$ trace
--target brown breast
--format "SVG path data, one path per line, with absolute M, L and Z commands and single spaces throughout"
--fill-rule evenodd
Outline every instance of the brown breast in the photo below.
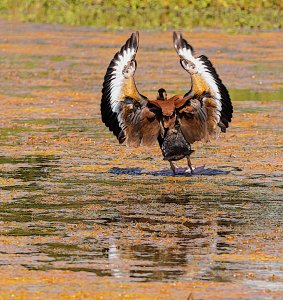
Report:
M 189 97 L 183 97 L 179 96 L 177 99 L 176 97 L 174 102 L 175 106 L 177 109 L 185 105 L 185 104 L 189 99 Z
M 148 102 L 160 108 L 162 111 L 163 116 L 166 116 L 171 117 L 175 110 L 175 103 L 177 100 L 182 98 L 182 96 L 176 95 L 166 100 L 148 100 Z

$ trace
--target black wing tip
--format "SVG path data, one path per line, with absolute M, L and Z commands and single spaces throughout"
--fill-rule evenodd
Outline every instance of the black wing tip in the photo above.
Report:
M 131 38 L 135 38 L 137 41 L 139 38 L 139 31 L 135 31 L 137 32 L 133 32 L 131 35 Z
M 176 40 L 181 38 L 182 37 L 181 33 L 174 31 L 173 34 L 173 39 L 174 43 Z
M 185 40 L 180 32 L 175 32 L 174 30 L 173 35 L 173 40 L 174 46 L 177 52 L 178 53 L 179 53 L 179 49 L 184 48 L 185 48 L 191 51 L 193 55 L 194 51 L 194 50 L 192 46 L 188 43 L 186 39 Z
M 178 54 L 178 51 L 181 47 L 182 36 L 181 33 L 177 32 L 174 31 L 173 34 L 173 41 L 174 47 L 176 50 Z
M 135 32 L 133 32 L 130 37 L 127 41 L 125 45 L 126 47 L 133 48 L 137 51 L 139 44 L 139 32 L 137 31 Z

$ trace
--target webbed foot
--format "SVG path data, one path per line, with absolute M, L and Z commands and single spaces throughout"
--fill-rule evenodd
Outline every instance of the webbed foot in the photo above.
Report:
M 192 167 L 185 170 L 186 173 L 193 175 L 201 174 L 205 169 L 205 165 L 197 167 Z

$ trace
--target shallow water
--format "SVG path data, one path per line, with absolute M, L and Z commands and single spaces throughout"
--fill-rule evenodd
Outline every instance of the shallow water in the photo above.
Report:
M 196 151 L 192 158 L 194 166 L 206 164 L 206 170 L 196 176 L 172 176 L 169 166 L 161 157 L 159 147 L 132 149 L 120 146 L 99 120 L 99 103 L 101 83 L 106 64 L 100 57 L 110 57 L 128 34 L 113 34 L 58 26 L 51 29 L 47 26 L 1 24 L 6 33 L 0 54 L 2 79 L 0 133 L 0 270 L 1 274 L 0 295 L 6 299 L 17 297 L 21 299 L 48 299 L 72 297 L 76 299 L 164 299 L 187 299 L 191 291 L 196 299 L 280 299 L 283 291 L 282 232 L 282 138 L 280 132 L 282 121 L 282 90 L 276 90 L 267 85 L 276 78 L 263 67 L 255 69 L 249 61 L 259 64 L 260 55 L 248 46 L 253 41 L 263 45 L 271 36 L 264 34 L 232 37 L 242 46 L 237 51 L 227 42 L 227 34 L 191 34 L 193 42 L 211 57 L 215 57 L 223 78 L 235 89 L 230 89 L 235 108 L 233 123 L 227 134 L 207 145 L 194 145 Z M 139 79 L 146 91 L 154 97 L 153 88 L 163 82 L 170 82 L 168 90 L 173 90 L 177 81 L 182 91 L 185 85 L 185 76 L 171 68 L 177 62 L 173 49 L 166 44 L 171 37 L 166 33 L 159 34 L 162 50 L 154 49 L 157 33 L 145 33 L 143 55 L 148 58 L 153 52 L 161 51 L 161 55 L 152 61 L 162 66 L 161 78 L 155 78 L 149 62 L 139 64 Z M 261 83 L 265 79 L 267 90 L 261 91 L 262 83 L 251 89 L 253 78 L 236 77 L 240 62 L 247 62 L 242 67 L 243 74 L 254 72 Z M 280 56 L 274 48 L 271 67 L 277 69 L 275 59 Z M 214 50 L 216 38 L 221 45 L 221 53 Z M 245 49 L 246 61 L 240 60 Z M 262 65 L 268 64 L 268 56 Z M 22 40 L 24 32 L 28 38 Z M 209 42 L 204 45 L 203 37 Z M 111 37 L 115 45 L 110 44 Z
M 250 89 L 229 89 L 229 92 L 232 99 L 235 99 L 235 101 L 282 101 L 283 97 L 283 89 L 278 89 L 270 91 L 257 91 Z

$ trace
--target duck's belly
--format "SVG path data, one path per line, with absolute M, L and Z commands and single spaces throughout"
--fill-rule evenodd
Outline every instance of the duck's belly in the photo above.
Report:
M 161 148 L 163 155 L 165 160 L 176 161 L 188 156 L 193 152 L 189 143 L 187 143 L 183 136 L 179 127 L 177 127 L 173 129 L 169 129 L 165 137 L 164 138 Z

